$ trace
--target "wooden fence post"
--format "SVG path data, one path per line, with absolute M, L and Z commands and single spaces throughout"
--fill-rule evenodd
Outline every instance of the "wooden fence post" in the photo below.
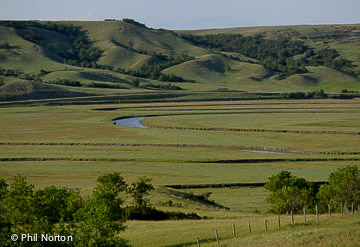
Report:
M 316 205 L 316 216 L 318 222 L 319 220 L 319 214 L 318 209 L 318 205 Z
M 200 247 L 200 241 L 198 237 L 197 240 L 198 247 Z
M 278 227 L 281 228 L 280 215 L 277 216 L 278 222 Z
M 265 224 L 265 232 L 267 232 L 267 222 L 266 218 L 264 222 Z
M 328 210 L 329 218 L 331 218 L 331 208 L 329 203 L 328 205 Z
M 216 228 L 215 232 L 217 243 L 219 247 L 220 247 L 219 239 L 217 230 Z
M 304 206 L 303 210 L 304 214 L 304 223 L 306 223 L 306 208 Z
M 233 235 L 235 239 L 236 237 L 236 235 L 235 224 L 232 224 L 233 228 Z
M 250 235 L 251 233 L 251 225 L 249 220 L 248 225 Z
M 344 204 L 340 203 L 341 214 L 343 217 L 343 205 Z
M 294 222 L 293 211 L 291 211 L 291 222 L 293 226 L 294 224 Z
M 352 213 L 354 216 L 354 203 L 352 201 L 351 206 Z

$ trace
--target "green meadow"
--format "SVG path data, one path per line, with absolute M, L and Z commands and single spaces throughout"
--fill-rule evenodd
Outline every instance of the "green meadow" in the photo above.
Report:
M 0 112 L 0 142 L 0 174 L 9 182 L 17 174 L 25 175 L 29 182 L 41 188 L 51 184 L 81 189 L 85 193 L 95 186 L 97 177 L 108 172 L 120 172 L 129 184 L 142 176 L 150 177 L 156 188 L 151 197 L 151 203 L 158 208 L 171 211 L 194 212 L 210 219 L 197 221 L 190 220 L 158 222 L 130 221 L 126 223 L 128 229 L 120 235 L 129 240 L 133 246 L 164 246 L 196 246 L 196 239 L 200 238 L 201 246 L 216 246 L 214 230 L 219 231 L 221 246 L 260 246 L 266 243 L 280 246 L 309 245 L 323 246 L 327 243 L 337 241 L 331 236 L 339 231 L 333 224 L 341 224 L 349 246 L 358 241 L 356 237 L 358 218 L 334 216 L 332 220 L 323 215 L 318 223 L 313 215 L 308 216 L 309 223 L 301 224 L 302 216 L 296 216 L 297 225 L 291 226 L 288 216 L 284 215 L 283 228 L 277 229 L 276 216 L 268 213 L 271 205 L 265 201 L 268 193 L 263 187 L 242 187 L 169 189 L 166 185 L 203 185 L 241 183 L 265 183 L 269 177 L 283 170 L 312 181 L 327 181 L 330 173 L 347 165 L 359 165 L 359 100 L 307 100 L 291 101 L 281 100 L 165 103 L 68 106 L 42 106 L 2 108 Z M 114 125 L 113 119 L 126 116 L 141 116 L 154 115 L 141 121 L 150 128 L 144 129 Z M 191 195 L 202 195 L 208 193 L 209 200 L 228 209 L 222 209 L 202 201 L 192 199 Z M 232 223 L 237 226 L 237 239 L 232 238 Z M 269 232 L 264 233 L 264 219 L 269 219 Z M 286 153 L 266 153 L 248 151 L 283 151 Z M 252 222 L 252 234 L 248 234 L 248 221 Z M 299 131 L 299 133 L 283 132 L 278 130 Z

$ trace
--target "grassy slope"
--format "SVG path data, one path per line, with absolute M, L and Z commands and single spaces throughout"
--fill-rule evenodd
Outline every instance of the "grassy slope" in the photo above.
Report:
M 95 40 L 95 45 L 106 52 L 104 54 L 100 59 L 100 63 L 109 64 L 120 67 L 134 69 L 139 68 L 143 64 L 148 65 L 160 61 L 148 55 L 138 53 L 142 51 L 147 51 L 159 53 L 167 55 L 174 55 L 183 53 L 187 53 L 192 56 L 198 56 L 206 53 L 206 50 L 192 45 L 186 41 L 170 33 L 163 31 L 150 29 L 116 21 L 111 21 L 109 22 L 75 22 L 74 25 L 78 25 L 82 27 L 82 29 L 87 30 L 87 34 L 91 40 Z
M 184 52 L 197 59 L 163 70 L 164 73 L 173 73 L 182 77 L 198 81 L 200 83 L 185 83 L 179 84 L 182 88 L 196 91 L 213 90 L 220 88 L 227 88 L 231 90 L 245 90 L 251 92 L 271 92 L 310 91 L 320 89 L 338 92 L 342 89 L 360 90 L 360 83 L 358 79 L 327 68 L 309 68 L 310 72 L 303 75 L 296 75 L 280 81 L 265 79 L 261 81 L 252 80 L 251 77 L 262 78 L 267 72 L 262 66 L 236 61 L 200 47 L 194 46 L 169 31 L 149 29 L 117 21 L 107 22 L 60 22 L 80 26 L 91 40 L 95 41 L 94 45 L 103 50 L 103 55 L 98 62 L 102 64 L 110 64 L 121 68 L 136 69 L 143 65 L 150 65 L 156 62 L 161 62 L 157 57 L 142 53 L 143 51 L 169 55 L 178 55 Z M 73 72 L 79 68 L 63 64 L 61 58 L 56 54 L 60 51 L 66 51 L 72 46 L 67 37 L 59 33 L 33 28 L 18 30 L 0 26 L 0 42 L 10 42 L 11 49 L 0 49 L 0 67 L 20 70 L 30 74 L 37 74 L 42 69 L 54 71 L 43 78 L 47 80 L 60 78 L 75 79 L 87 84 L 91 82 L 104 82 L 119 81 L 129 84 L 133 77 L 105 71 L 89 69 L 80 69 L 83 72 Z M 216 33 L 240 33 L 246 35 L 261 34 L 269 38 L 287 37 L 305 40 L 306 44 L 312 47 L 323 48 L 326 40 L 328 46 L 339 50 L 342 57 L 352 60 L 355 65 L 360 65 L 358 46 L 359 38 L 359 25 L 337 25 L 333 26 L 300 26 L 278 27 L 258 27 L 209 30 L 187 31 L 187 33 L 199 34 Z M 22 36 L 30 32 L 44 37 L 41 46 L 23 39 Z M 110 90 L 91 89 L 92 94 L 102 94 Z M 82 90 L 69 87 L 69 91 Z M 131 90 L 139 91 L 140 90 L 130 86 Z M 243 58 L 242 54 L 231 54 Z M 112 91 L 122 93 L 121 89 Z M 5 79 L 6 84 L 12 80 Z M 227 70 L 230 66 L 231 70 Z
M 348 25 L 330 25 L 308 26 L 290 26 L 268 27 L 246 27 L 222 29 L 195 30 L 191 31 L 179 31 L 177 32 L 197 35 L 214 34 L 220 33 L 231 34 L 241 34 L 247 36 L 258 35 L 262 35 L 267 38 L 274 39 L 279 38 L 289 38 L 304 41 L 306 45 L 315 48 L 320 48 L 329 47 L 335 49 L 339 52 L 341 58 L 345 58 L 353 62 L 353 65 L 360 69 L 360 50 L 358 49 L 360 44 L 360 24 L 350 24 Z M 351 88 L 354 90 L 360 90 L 360 80 L 340 72 L 327 68 L 318 67 L 320 68 L 309 67 L 310 72 L 302 75 L 294 75 L 284 80 L 284 84 L 287 82 L 295 87 L 298 86 L 309 89 L 323 89 L 338 92 L 345 88 Z
M 49 85 L 42 83 L 31 81 L 23 81 L 15 81 L 7 84 L 0 88 L 0 100 L 25 100 L 30 99 L 55 98 L 76 97 L 83 96 L 87 96 L 87 94 L 78 92 L 71 91 L 59 86 Z

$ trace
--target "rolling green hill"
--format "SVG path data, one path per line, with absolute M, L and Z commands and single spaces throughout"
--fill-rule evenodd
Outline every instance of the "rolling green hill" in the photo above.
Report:
M 2 94 L 7 93 L 2 99 L 50 98 L 62 95 L 69 97 L 75 96 L 80 92 L 93 95 L 102 95 L 111 89 L 113 93 L 121 93 L 125 90 L 133 92 L 144 92 L 156 90 L 171 90 L 177 87 L 160 86 L 171 83 L 189 94 L 200 91 L 205 92 L 219 90 L 225 94 L 227 90 L 234 91 L 284 93 L 298 91 L 311 91 L 323 89 L 327 92 L 339 93 L 343 88 L 352 91 L 360 91 L 360 25 L 287 26 L 277 27 L 256 27 L 185 31 L 173 31 L 149 28 L 133 20 L 126 19 L 122 21 L 115 20 L 95 22 L 73 21 L 51 22 L 23 21 L 0 21 L 0 80 L 5 84 L 1 89 Z M 58 80 L 78 81 L 81 87 L 76 88 L 70 84 L 52 88 L 61 91 L 60 95 L 35 93 L 24 97 L 17 94 L 19 83 L 49 87 L 48 83 Z

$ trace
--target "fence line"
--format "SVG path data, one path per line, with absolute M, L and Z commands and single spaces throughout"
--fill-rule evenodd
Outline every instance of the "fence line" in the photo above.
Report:
M 355 209 L 353 201 L 351 204 L 351 215 L 359 215 L 360 213 L 360 203 L 358 206 L 356 211 Z M 341 203 L 340 206 L 340 215 L 343 216 L 347 214 L 347 210 L 346 203 Z M 220 240 L 219 235 L 217 229 L 215 229 L 215 236 L 218 247 L 220 247 Z M 233 238 L 237 238 L 236 230 L 236 226 L 233 222 L 232 227 L 232 232 Z M 316 205 L 315 210 L 315 216 L 317 221 L 319 221 L 319 214 L 318 205 Z M 277 221 L 278 229 L 282 228 L 281 227 L 281 216 L 277 214 Z M 303 210 L 304 216 L 304 226 L 306 226 L 307 218 L 306 212 L 306 208 L 304 206 Z M 291 219 L 291 227 L 295 224 L 293 211 L 292 210 L 290 215 Z M 268 222 L 270 222 L 266 219 L 264 219 L 265 233 L 269 232 L 268 231 Z M 251 223 L 252 222 L 248 221 L 248 227 L 249 233 L 251 236 L 252 232 Z M 331 217 L 331 207 L 329 203 L 328 205 L 328 215 L 330 219 Z M 199 247 L 200 247 L 200 239 L 198 238 L 196 239 L 197 245 Z

